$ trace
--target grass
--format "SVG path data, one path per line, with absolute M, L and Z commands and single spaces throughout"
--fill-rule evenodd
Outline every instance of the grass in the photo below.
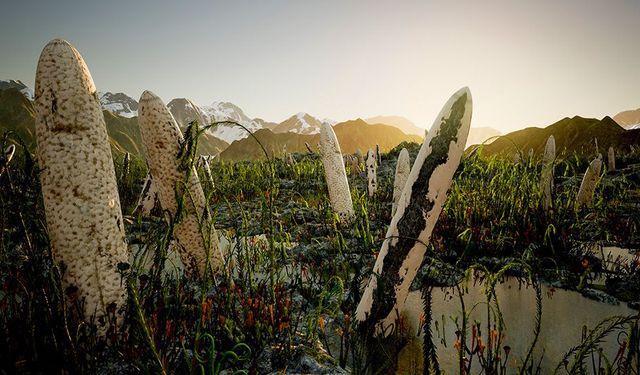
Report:
M 123 326 L 101 337 L 96 331 L 101 322 L 86 321 L 82 314 L 82 299 L 61 284 L 63 269 L 54 261 L 49 244 L 35 158 L 22 146 L 0 180 L 0 323 L 3 333 L 0 342 L 0 373 L 218 373 L 224 370 L 239 373 L 257 373 L 296 368 L 301 357 L 324 347 L 326 354 L 312 356 L 325 365 L 347 367 L 355 373 L 372 372 L 371 359 L 362 357 L 362 345 L 378 345 L 373 337 L 366 341 L 356 332 L 352 317 L 360 298 L 360 284 L 369 276 L 390 219 L 395 163 L 400 146 L 383 156 L 378 172 L 378 191 L 373 198 L 367 197 L 365 173 L 348 173 L 356 216 L 351 223 L 341 222 L 330 208 L 321 160 L 317 154 L 295 154 L 293 164 L 281 159 L 232 163 L 215 161 L 211 164 L 213 184 L 203 184 L 216 229 L 229 240 L 224 257 L 229 270 L 216 280 L 187 278 L 177 271 L 171 253 L 172 223 L 162 217 L 131 217 L 147 169 L 143 160 L 134 158 L 125 166 L 121 155 L 114 159 L 129 244 L 136 250 L 130 264 L 121 264 L 122 282 L 129 294 Z M 509 354 L 500 340 L 504 329 L 495 288 L 506 276 L 518 277 L 538 288 L 542 279 L 554 281 L 565 274 L 565 288 L 578 289 L 593 284 L 600 274 L 612 285 L 629 285 L 640 278 L 638 267 L 631 264 L 599 265 L 585 243 L 612 243 L 637 246 L 639 170 L 627 166 L 640 162 L 640 153 L 634 151 L 618 155 L 619 172 L 602 174 L 591 209 L 577 209 L 573 202 L 590 157 L 579 155 L 561 155 L 557 158 L 553 210 L 545 215 L 539 183 L 541 161 L 536 156 L 516 162 L 506 157 L 483 157 L 480 151 L 463 159 L 431 242 L 417 285 L 426 297 L 434 287 L 446 286 L 455 289 L 463 318 L 457 321 L 459 336 L 445 339 L 458 347 L 460 373 L 507 373 L 505 356 L 522 356 L 521 373 L 539 373 L 533 349 L 537 344 L 537 331 L 531 332 L 531 352 Z M 638 373 L 638 317 L 612 318 L 593 328 L 575 348 L 567 348 L 567 366 L 559 365 L 557 372 L 582 373 L 601 367 L 613 373 Z M 464 299 L 465 283 L 478 276 L 485 285 L 487 322 L 469 322 Z M 616 333 L 626 331 L 626 344 L 618 357 L 604 359 L 598 349 L 602 336 Z M 183 161 L 192 166 L 197 137 L 188 135 Z M 439 373 L 438 356 L 433 345 L 427 343 L 425 355 L 434 373 Z M 403 144 L 414 158 L 418 148 L 416 144 Z M 620 298 L 640 300 L 638 293 L 628 293 Z M 7 136 L 0 138 L 0 149 L 5 149 Z M 387 359 L 390 370 L 395 366 L 392 355 Z M 426 303 L 425 322 L 432 315 Z M 403 341 L 401 337 L 392 340 L 393 346 Z

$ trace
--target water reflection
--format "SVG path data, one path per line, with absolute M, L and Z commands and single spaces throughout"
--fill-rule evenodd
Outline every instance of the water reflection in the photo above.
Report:
M 585 298 L 575 291 L 557 290 L 543 284 L 542 288 L 543 310 L 541 332 L 534 354 L 535 362 L 541 359 L 542 373 L 548 373 L 553 370 L 569 349 L 580 342 L 583 326 L 593 327 L 605 318 L 615 315 L 630 315 L 638 313 L 623 304 L 611 305 Z M 495 288 L 505 322 L 505 337 L 503 343 L 512 347 L 508 367 L 516 368 L 524 357 L 532 340 L 535 324 L 536 298 L 534 289 L 520 284 L 516 279 L 510 278 Z M 460 303 L 457 297 L 452 298 L 452 289 L 435 288 L 433 292 L 433 319 L 439 321 L 432 324 L 433 340 L 437 347 L 438 359 L 442 370 L 448 373 L 457 373 L 457 351 L 453 348 L 456 328 L 452 318 L 457 316 L 461 322 Z M 422 373 L 422 333 L 412 337 L 409 344 L 400 353 L 398 373 Z M 486 297 L 479 286 L 471 286 L 464 298 L 468 310 L 475 305 L 475 309 L 471 312 L 469 322 L 480 321 L 486 343 L 486 324 L 487 318 Z M 423 310 L 420 292 L 413 292 L 409 295 L 404 313 L 410 332 L 417 333 L 419 329 L 420 319 Z M 611 335 L 602 346 L 609 358 L 613 358 L 619 346 L 616 340 L 616 335 Z M 479 368 L 476 357 L 471 373 L 476 373 Z M 446 339 L 447 347 L 441 342 Z M 444 326 L 444 338 L 442 334 Z

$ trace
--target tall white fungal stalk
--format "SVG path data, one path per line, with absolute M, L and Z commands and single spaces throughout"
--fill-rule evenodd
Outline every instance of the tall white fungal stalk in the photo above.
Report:
M 133 214 L 139 214 L 142 216 L 150 216 L 152 211 L 156 204 L 156 201 L 159 201 L 157 186 L 153 181 L 153 179 L 150 173 L 147 173 L 142 188 L 141 192 L 135 206 Z
M 36 74 L 35 97 L 37 150 L 47 226 L 53 255 L 63 266 L 63 282 L 66 287 L 76 287 L 80 297 L 84 300 L 85 314 L 102 317 L 115 308 L 119 309 L 125 305 L 126 293 L 117 265 L 128 261 L 127 247 L 113 161 L 105 122 L 95 86 L 87 66 L 78 51 L 66 41 L 55 38 L 44 47 L 39 60 Z
M 356 319 L 365 330 L 375 327 L 378 333 L 388 334 L 406 300 L 410 286 L 423 259 L 431 234 L 445 202 L 448 190 L 463 153 L 467 138 L 471 119 L 472 105 L 471 95 L 468 88 L 463 88 L 454 94 L 445 105 L 432 126 L 417 156 L 398 204 L 397 212 L 393 217 L 375 264 L 372 275 L 369 280 L 356 311 Z
M 554 165 L 556 150 L 555 138 L 552 134 L 548 139 L 545 148 L 545 150 L 542 162 L 541 187 L 543 194 L 543 208 L 546 213 L 550 210 L 552 203 L 553 179 Z
M 410 160 L 409 154 L 407 149 L 403 148 L 399 154 L 397 161 L 394 180 L 394 187 L 392 209 L 392 216 L 394 215 L 397 209 L 397 205 L 405 185 L 411 169 Z
M 177 196 L 183 199 L 182 214 L 177 220 L 174 227 L 176 246 L 188 273 L 204 275 L 209 260 L 212 272 L 218 273 L 222 270 L 223 260 L 215 230 L 207 209 L 203 190 L 194 167 L 185 168 L 180 166 L 180 151 L 184 138 L 175 120 L 162 100 L 150 91 L 144 91 L 139 102 L 139 124 L 150 173 L 153 177 L 153 183 L 157 185 L 158 195 L 162 208 L 176 217 L 178 206 Z
M 615 152 L 613 147 L 611 145 L 608 150 L 608 170 L 610 171 L 614 171 L 616 168 Z
M 5 149 L 4 154 L 2 160 L 0 160 L 1 163 L 0 168 L 0 176 L 2 175 L 8 166 L 12 159 L 14 155 L 15 151 L 15 145 L 11 144 Z
M 375 152 L 371 149 L 369 149 L 367 154 L 366 163 L 367 174 L 368 184 L 368 196 L 373 197 L 377 189 L 377 170 Z
M 209 161 L 209 157 L 203 155 L 203 156 L 200 157 L 203 170 L 208 183 L 210 187 L 212 190 L 215 186 L 211 170 Z
M 593 197 L 596 185 L 601 172 L 602 164 L 602 158 L 598 157 L 593 160 L 590 164 L 586 171 L 582 181 L 580 187 L 576 200 L 576 204 L 580 207 L 591 207 L 593 202 Z
M 341 219 L 348 219 L 354 215 L 353 205 L 347 177 L 339 144 L 335 133 L 330 124 L 322 123 L 320 131 L 320 151 L 324 167 L 331 205 L 332 209 L 339 215 Z

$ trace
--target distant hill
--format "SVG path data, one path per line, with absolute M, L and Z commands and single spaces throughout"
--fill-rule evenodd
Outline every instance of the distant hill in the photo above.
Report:
M 385 124 L 397 127 L 406 134 L 415 135 L 422 137 L 424 137 L 425 129 L 416 126 L 413 122 L 406 118 L 401 116 L 395 116 L 376 116 L 363 120 L 369 124 Z
M 513 132 L 500 137 L 490 144 L 484 146 L 482 151 L 486 156 L 501 153 L 514 154 L 518 148 L 527 154 L 531 148 L 537 154 L 541 154 L 549 136 L 554 135 L 557 153 L 571 153 L 576 152 L 588 155 L 596 155 L 596 138 L 599 153 L 605 154 L 610 146 L 619 149 L 628 149 L 630 145 L 640 144 L 640 130 L 626 130 L 619 125 L 611 118 L 607 116 L 601 120 L 576 116 L 572 118 L 565 118 L 545 128 L 531 127 Z
M 0 90 L 0 135 L 10 131 L 21 138 L 33 152 L 36 146 L 35 135 L 35 112 L 32 102 L 17 88 L 11 88 L 4 90 Z M 139 130 L 137 117 L 126 118 L 105 110 L 103 113 L 113 153 L 120 153 L 128 152 L 134 155 L 142 155 L 142 142 Z M 206 135 L 200 139 L 200 153 L 206 155 L 216 154 L 227 147 L 226 143 L 209 135 Z
M 358 149 L 365 153 L 367 149 L 373 148 L 378 144 L 383 152 L 388 151 L 403 141 L 422 143 L 423 137 L 413 135 L 407 135 L 395 127 L 382 124 L 370 125 L 360 119 L 335 124 L 334 129 L 343 153 L 355 153 Z M 305 141 L 316 151 L 319 140 L 319 133 L 314 135 L 291 133 L 275 133 L 268 129 L 262 129 L 253 134 L 263 145 L 270 156 L 281 156 L 286 148 L 287 152 L 307 153 Z M 264 158 L 264 154 L 260 147 L 252 137 L 233 142 L 221 155 L 222 160 L 251 160 Z
M 630 110 L 621 112 L 617 114 L 612 119 L 617 122 L 621 126 L 627 129 L 640 128 L 640 108 L 635 110 Z

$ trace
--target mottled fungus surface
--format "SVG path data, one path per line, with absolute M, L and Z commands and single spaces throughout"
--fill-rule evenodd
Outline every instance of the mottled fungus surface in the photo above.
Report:
M 375 328 L 377 333 L 389 334 L 394 326 L 396 318 L 405 302 L 411 284 L 423 259 L 432 232 L 444 204 L 454 174 L 460 162 L 469 131 L 472 109 L 471 95 L 468 88 L 463 88 L 454 94 L 445 105 L 432 126 L 417 156 L 398 204 L 397 211 L 390 224 L 369 280 L 356 311 L 356 319 L 360 324 L 360 328 L 367 332 Z
M 593 202 L 593 196 L 598 179 L 599 178 L 602 166 L 602 158 L 598 157 L 593 160 L 590 164 L 585 173 L 582 181 L 580 187 L 576 200 L 576 204 L 580 207 L 591 207 Z
M 615 152 L 613 147 L 611 145 L 608 150 L 608 170 L 611 171 L 615 171 L 616 167 Z
M 545 148 L 545 150 L 542 162 L 542 169 L 540 187 L 543 194 L 543 208 L 546 213 L 551 209 L 552 203 L 553 180 L 555 156 L 556 150 L 555 139 L 552 134 L 548 139 Z
M 394 215 L 397 209 L 398 202 L 402 193 L 411 169 L 410 161 L 410 157 L 407 149 L 403 148 L 399 154 L 397 161 L 394 180 L 394 187 L 392 209 L 392 216 Z
M 336 135 L 331 126 L 326 123 L 322 123 L 320 133 L 320 148 L 330 200 L 331 206 L 334 212 L 338 214 L 341 219 L 348 219 L 354 215 L 353 205 L 346 173 L 340 148 Z
M 366 163 L 367 174 L 368 186 L 368 196 L 373 197 L 377 189 L 377 164 L 375 154 L 373 150 L 369 149 L 367 154 Z
M 65 288 L 77 288 L 80 298 L 84 299 L 85 314 L 100 317 L 105 315 L 115 307 L 119 308 L 125 306 L 126 292 L 117 264 L 128 262 L 127 247 L 113 161 L 104 118 L 93 81 L 87 66 L 79 53 L 73 46 L 64 40 L 57 39 L 50 42 L 44 47 L 39 60 L 36 74 L 35 97 L 37 150 L 47 226 L 54 258 L 62 264 Z
M 184 166 L 181 159 L 181 148 L 184 138 L 175 120 L 161 99 L 149 91 L 145 91 L 140 98 L 139 121 L 145 155 L 146 155 L 150 173 L 156 186 L 162 208 L 170 214 L 175 221 L 174 234 L 177 249 L 180 254 L 186 270 L 190 274 L 204 275 L 207 269 L 208 260 L 213 273 L 219 273 L 223 266 L 223 261 L 214 227 L 207 209 L 203 190 L 194 166 Z M 179 200 L 182 210 L 178 212 Z

